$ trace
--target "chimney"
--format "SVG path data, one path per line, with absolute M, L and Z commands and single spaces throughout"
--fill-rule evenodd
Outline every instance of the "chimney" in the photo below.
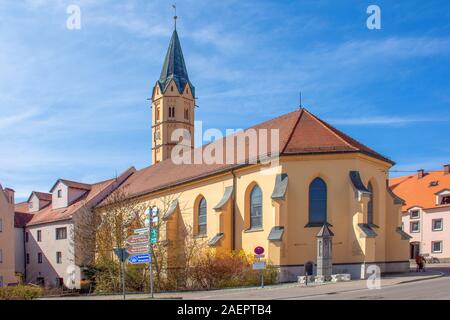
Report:
M 445 175 L 450 174 L 450 164 L 445 165 L 443 166 L 443 170 Z
M 418 179 L 422 179 L 425 175 L 425 171 L 424 169 L 421 169 L 417 170 L 417 177 Z
M 4 191 L 9 203 L 13 205 L 15 204 L 15 191 L 13 189 L 9 188 L 5 188 Z

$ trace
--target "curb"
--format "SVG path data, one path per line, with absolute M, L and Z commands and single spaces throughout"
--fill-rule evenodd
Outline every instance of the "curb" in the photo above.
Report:
M 430 280 L 438 278 L 445 276 L 446 275 L 442 272 L 438 272 L 440 273 L 438 275 L 430 276 L 426 278 L 420 279 L 421 278 L 417 279 L 409 280 L 402 281 L 396 284 L 403 284 L 416 282 Z

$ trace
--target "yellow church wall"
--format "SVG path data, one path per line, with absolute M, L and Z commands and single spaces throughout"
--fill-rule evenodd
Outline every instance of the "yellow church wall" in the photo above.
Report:
M 198 204 L 202 196 L 207 200 L 207 234 L 198 238 L 205 242 L 211 239 L 218 233 L 223 232 L 224 236 L 217 245 L 217 250 L 229 251 L 233 248 L 251 253 L 256 246 L 262 246 L 266 249 L 265 258 L 276 266 L 301 266 L 310 261 L 316 263 L 316 235 L 320 228 L 316 227 L 304 228 L 308 221 L 309 184 L 318 176 L 326 182 L 328 191 L 327 208 L 328 221 L 334 234 L 333 241 L 333 265 L 394 261 L 406 261 L 408 256 L 408 241 L 403 240 L 395 230 L 400 224 L 400 207 L 393 205 L 393 200 L 386 190 L 386 181 L 389 164 L 357 153 L 347 154 L 301 156 L 286 156 L 281 158 L 279 168 L 262 171 L 262 165 L 248 166 L 208 178 L 195 181 L 140 197 L 140 200 L 150 207 L 156 205 L 162 210 L 169 205 L 169 200 L 178 199 L 179 208 L 174 214 L 178 216 L 169 222 L 171 228 L 161 237 L 178 238 L 183 230 L 192 230 L 196 236 Z M 365 186 L 371 181 L 374 191 L 374 223 L 380 228 L 373 228 L 378 235 L 374 238 L 363 238 L 357 223 L 367 223 L 367 209 L 368 197 L 358 198 L 348 175 L 351 170 L 358 170 Z M 261 229 L 249 230 L 249 199 L 251 190 L 256 184 L 261 188 L 263 196 L 263 225 Z M 275 186 L 275 178 L 278 173 L 287 173 L 289 181 L 285 200 L 272 200 L 271 196 Z M 230 200 L 220 210 L 213 210 L 222 198 L 226 187 L 232 186 L 235 179 L 235 213 L 234 244 L 232 218 L 233 204 Z M 268 240 L 269 232 L 275 226 L 283 226 L 285 231 L 282 242 L 273 242 Z

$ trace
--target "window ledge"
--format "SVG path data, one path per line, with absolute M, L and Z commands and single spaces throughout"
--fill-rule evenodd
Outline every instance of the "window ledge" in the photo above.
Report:
M 322 227 L 324 224 L 328 226 L 329 227 L 333 227 L 333 225 L 331 225 L 331 224 L 327 222 L 323 223 L 308 222 L 304 227 L 305 228 Z
M 373 228 L 379 228 L 379 226 L 375 224 L 371 223 L 368 224 L 368 225 Z
M 196 235 L 195 238 L 198 239 L 207 238 L 207 234 L 198 234 L 200 235 Z
M 244 230 L 244 233 L 261 232 L 265 230 L 262 228 L 252 228 Z

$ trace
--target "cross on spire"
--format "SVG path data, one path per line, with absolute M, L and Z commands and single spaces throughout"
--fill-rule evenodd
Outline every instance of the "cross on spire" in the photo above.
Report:
M 176 26 L 177 20 L 178 16 L 177 18 L 176 8 L 176 4 L 175 2 L 172 6 L 174 10 L 174 18 L 173 16 L 174 22 L 174 28 L 176 31 Z

